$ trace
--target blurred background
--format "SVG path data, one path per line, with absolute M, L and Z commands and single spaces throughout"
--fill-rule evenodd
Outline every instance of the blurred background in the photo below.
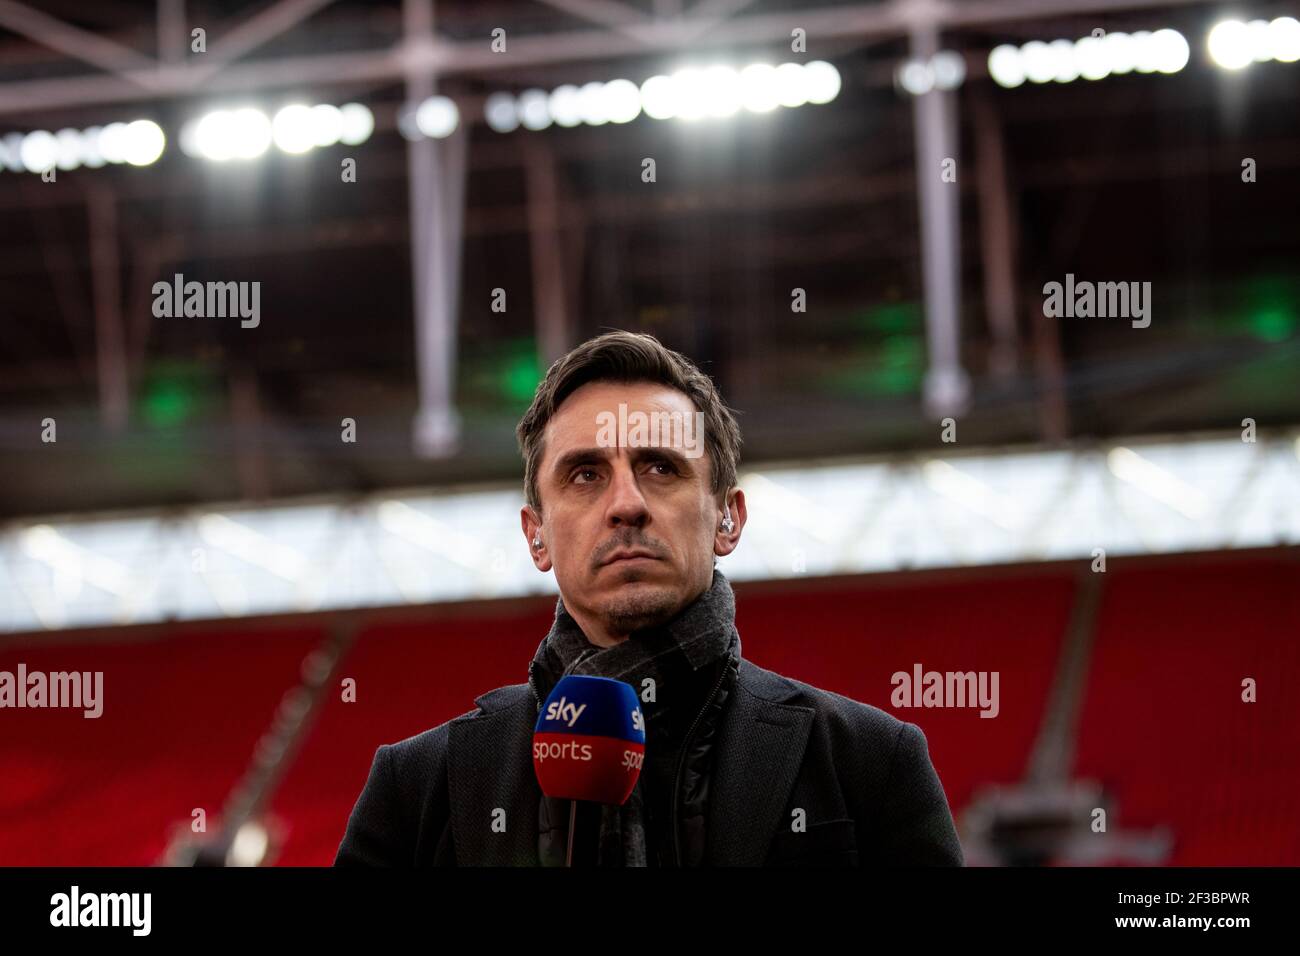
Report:
M 519 682 L 554 613 L 554 579 L 533 569 L 518 527 L 522 471 L 513 431 L 547 365 L 577 343 L 610 327 L 649 332 L 708 371 L 740 417 L 750 521 L 740 550 L 719 564 L 736 585 L 744 654 L 759 665 L 884 708 L 924 729 L 971 862 L 982 865 L 1299 865 L 1300 606 L 1300 23 L 1293 2 L 1172 0 L 808 0 L 257 0 L 0 4 L 0 671 L 103 671 L 105 711 L 0 710 L 0 864 L 328 864 L 377 748 L 468 711 L 480 692 Z M 1000 673 L 1001 712 L 893 707 L 890 674 L 926 670 Z M 1045 315 L 1047 283 L 1150 283 L 1149 319 Z M 165 315 L 155 283 L 258 283 L 257 317 Z

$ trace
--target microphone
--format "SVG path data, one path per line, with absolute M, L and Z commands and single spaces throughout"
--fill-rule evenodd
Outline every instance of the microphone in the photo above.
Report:
M 533 760 L 535 773 L 542 792 L 550 798 L 572 800 L 566 865 L 572 866 L 578 802 L 621 806 L 629 797 L 641 772 L 645 749 L 644 719 L 635 691 L 627 683 L 609 678 L 581 675 L 563 676 L 548 696 L 538 716 L 533 739 Z

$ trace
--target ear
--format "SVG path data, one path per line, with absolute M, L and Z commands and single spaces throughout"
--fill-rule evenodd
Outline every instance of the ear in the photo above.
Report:
M 521 510 L 521 525 L 527 544 L 529 554 L 538 570 L 544 572 L 551 570 L 552 562 L 547 551 L 545 536 L 542 532 L 542 520 L 535 510 L 529 505 L 524 505 Z M 541 547 L 533 547 L 533 540 L 540 540 Z
M 717 523 L 714 539 L 714 553 L 718 556 L 726 556 L 735 550 L 738 545 L 747 517 L 744 493 L 738 489 L 733 489 L 724 498 L 725 508 L 716 512 Z M 722 530 L 722 522 L 728 511 L 732 520 L 732 528 L 730 532 Z

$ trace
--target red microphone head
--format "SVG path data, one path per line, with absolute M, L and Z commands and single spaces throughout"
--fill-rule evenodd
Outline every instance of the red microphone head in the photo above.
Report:
M 639 776 L 645 752 L 644 720 L 634 689 L 625 682 L 603 677 L 571 675 L 562 678 L 547 698 L 536 723 L 533 746 L 534 770 L 543 793 L 553 798 L 587 801 L 618 806 L 626 802 Z

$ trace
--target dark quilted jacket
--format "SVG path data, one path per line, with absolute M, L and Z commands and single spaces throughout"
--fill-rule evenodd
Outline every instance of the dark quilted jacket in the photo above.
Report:
M 692 705 L 675 727 L 684 739 L 683 746 L 672 750 L 669 770 L 657 794 L 651 790 L 652 809 L 660 812 L 648 820 L 650 846 L 646 847 L 653 866 L 656 855 L 668 866 L 700 866 L 704 858 L 706 817 L 708 805 L 711 761 L 719 722 L 736 680 L 739 657 L 733 654 L 720 659 L 697 674 L 693 691 L 687 695 Z M 543 796 L 539 802 L 539 858 L 543 866 L 563 866 L 565 861 L 570 802 Z M 556 678 L 532 661 L 529 680 L 539 707 L 548 697 Z M 669 797 L 675 785 L 678 793 L 675 830 L 672 824 L 672 801 Z M 652 770 L 648 764 L 642 773 L 643 783 Z
M 963 859 L 949 807 L 920 729 L 877 708 L 765 670 L 742 658 L 713 714 L 713 724 L 689 753 L 680 830 L 684 861 L 710 866 L 825 866 L 962 865 Z M 335 865 L 408 866 L 484 865 L 535 866 L 545 864 L 539 842 L 540 794 L 532 767 L 531 744 L 537 703 L 529 684 L 516 684 L 480 696 L 473 711 L 399 743 L 379 747 L 337 853 Z

